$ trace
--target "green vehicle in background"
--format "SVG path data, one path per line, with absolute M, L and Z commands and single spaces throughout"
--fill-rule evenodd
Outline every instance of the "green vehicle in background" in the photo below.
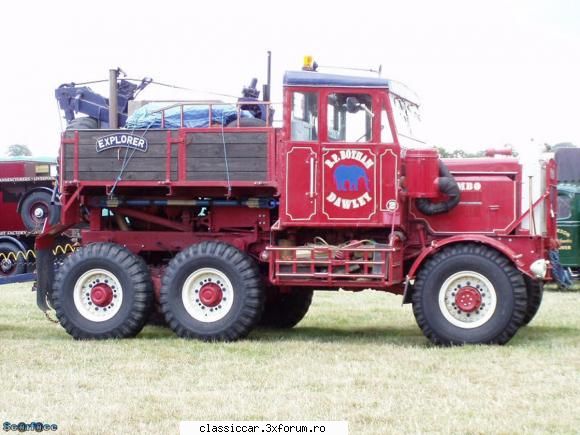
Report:
M 573 279 L 576 280 L 580 279 L 580 148 L 560 148 L 555 153 L 555 157 L 558 167 L 558 212 L 557 223 L 558 227 L 557 231 L 559 240 L 561 244 L 559 250 L 560 262 L 563 267 L 568 269 Z

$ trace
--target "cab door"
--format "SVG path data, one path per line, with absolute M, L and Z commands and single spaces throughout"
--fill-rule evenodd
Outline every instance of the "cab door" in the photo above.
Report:
M 282 225 L 297 225 L 306 226 L 314 224 L 318 211 L 317 203 L 318 193 L 318 155 L 320 147 L 318 131 L 319 131 L 319 97 L 318 92 L 306 89 L 294 89 L 287 93 L 285 105 L 292 108 L 285 123 L 291 127 L 286 133 L 287 138 L 282 148 L 283 156 L 283 190 L 281 197 L 281 206 L 282 212 L 280 217 Z
M 373 136 L 374 115 L 373 110 L 373 95 L 369 92 L 354 90 L 341 90 L 324 92 L 325 132 L 325 140 L 322 144 L 320 153 L 321 165 L 321 189 L 320 196 L 322 221 L 339 225 L 351 225 L 355 222 L 359 225 L 375 223 L 377 215 L 378 178 L 377 142 Z

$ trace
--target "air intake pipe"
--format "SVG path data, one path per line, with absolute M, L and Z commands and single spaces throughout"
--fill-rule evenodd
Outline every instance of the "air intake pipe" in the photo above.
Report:
M 439 168 L 438 189 L 440 193 L 444 194 L 449 198 L 445 201 L 439 202 L 434 202 L 430 199 L 426 198 L 418 198 L 415 202 L 416 208 L 422 213 L 429 216 L 448 212 L 456 206 L 460 200 L 460 193 L 459 186 L 445 164 L 439 159 Z

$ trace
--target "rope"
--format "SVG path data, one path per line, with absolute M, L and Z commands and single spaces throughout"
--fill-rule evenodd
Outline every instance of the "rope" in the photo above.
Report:
M 232 191 L 231 183 L 230 179 L 229 166 L 227 154 L 227 150 L 225 137 L 224 126 L 224 116 L 222 111 L 221 133 L 223 146 L 223 147 L 225 163 L 226 175 L 228 194 L 227 195 L 228 198 L 231 197 Z M 210 114 L 210 123 L 211 121 L 211 112 Z M 239 121 L 239 116 L 238 118 L 238 123 Z
M 119 174 L 117 176 L 109 194 L 109 197 L 112 198 L 115 190 L 117 186 L 118 182 L 122 180 L 122 177 L 127 167 L 136 151 L 135 147 L 131 149 L 131 153 L 129 156 L 129 147 L 126 147 L 122 165 Z M 142 132 L 141 138 L 144 138 L 146 134 L 151 127 L 155 121 L 151 121 L 147 128 Z M 131 134 L 134 134 L 135 128 L 131 129 Z
M 210 91 L 198 89 L 183 87 L 181 86 L 168 84 L 155 81 L 152 81 L 151 84 L 153 84 L 164 87 L 188 91 L 192 92 L 208 94 L 237 99 L 239 96 L 221 93 Z M 137 79 L 126 79 L 124 80 L 137 81 Z

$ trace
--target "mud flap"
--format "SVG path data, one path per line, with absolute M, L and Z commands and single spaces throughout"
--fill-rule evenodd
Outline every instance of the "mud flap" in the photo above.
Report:
M 404 292 L 403 294 L 402 305 L 408 304 L 412 302 L 413 284 L 410 282 L 415 280 L 411 280 L 407 277 L 405 281 Z
M 38 249 L 36 252 L 36 261 L 37 279 L 36 283 L 37 301 L 37 306 L 46 314 L 52 307 L 52 288 L 54 280 L 54 262 L 55 258 L 52 247 L 42 249 Z

